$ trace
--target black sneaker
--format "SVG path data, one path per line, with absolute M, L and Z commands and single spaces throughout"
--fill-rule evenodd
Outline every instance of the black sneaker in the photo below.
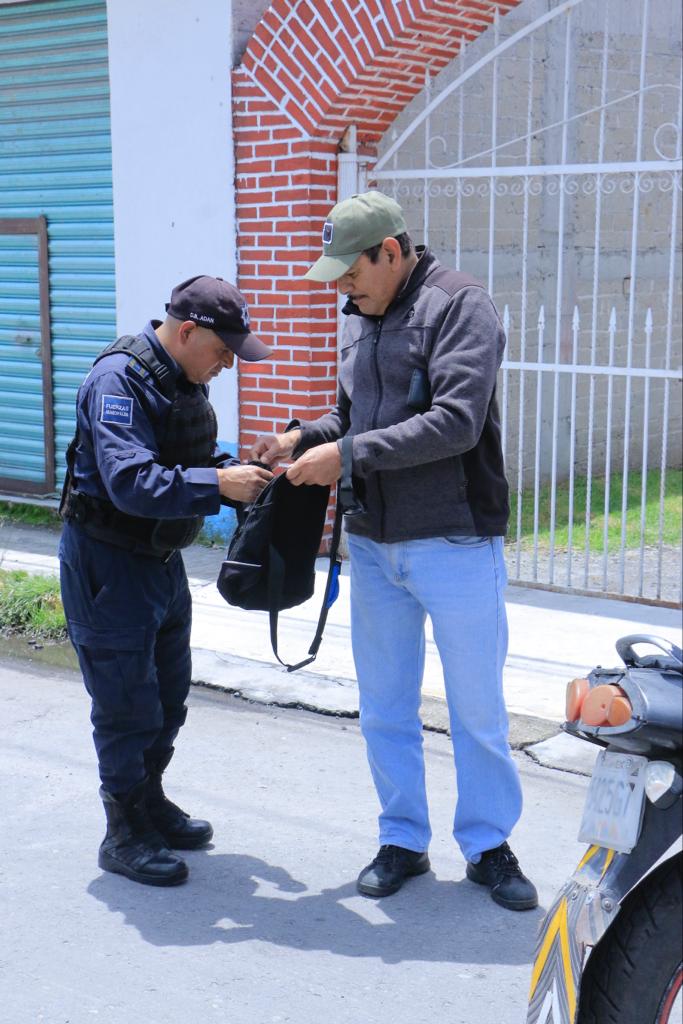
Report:
M 522 872 L 517 860 L 506 841 L 497 848 L 482 853 L 479 863 L 467 862 L 466 874 L 469 879 L 478 884 L 488 886 L 494 901 L 505 908 L 518 911 L 533 909 L 538 906 L 538 896 L 535 886 Z
M 406 878 L 427 872 L 430 868 L 430 863 L 426 852 L 417 852 L 394 845 L 382 845 L 373 862 L 363 869 L 358 878 L 357 887 L 360 894 L 376 897 L 382 897 L 398 892 Z

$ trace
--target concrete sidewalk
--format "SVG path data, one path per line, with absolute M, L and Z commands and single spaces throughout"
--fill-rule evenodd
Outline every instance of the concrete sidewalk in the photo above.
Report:
M 599 664 L 616 665 L 615 640 L 630 633 L 650 633 L 681 644 L 681 616 L 677 610 L 627 602 L 512 586 L 507 591 L 510 644 L 504 679 L 506 699 L 511 718 L 511 741 L 516 748 L 556 737 L 532 750 L 544 764 L 585 770 L 593 751 L 584 743 L 556 733 L 564 716 L 565 683 Z M 222 550 L 194 546 L 183 552 L 193 598 L 193 624 L 192 637 L 194 680 L 259 702 L 305 707 L 333 714 L 357 713 L 358 697 L 351 652 L 348 565 L 343 568 L 339 598 L 331 610 L 318 659 L 306 669 L 291 675 L 278 665 L 271 651 L 267 614 L 228 607 L 214 586 L 223 556 Z M 45 573 L 58 572 L 57 550 L 59 535 L 51 530 L 4 525 L 0 537 L 0 568 Z M 279 647 L 282 658 L 290 663 L 304 658 L 314 634 L 326 572 L 326 559 L 318 562 L 316 595 L 307 603 L 280 615 Z M 443 683 L 437 651 L 428 624 L 423 715 L 428 726 L 447 728 Z

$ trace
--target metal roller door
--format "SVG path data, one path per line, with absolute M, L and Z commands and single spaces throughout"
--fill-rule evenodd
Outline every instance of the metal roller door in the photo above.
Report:
M 97 352 L 115 336 L 115 293 L 113 219 L 106 4 L 89 0 L 39 0 L 0 6 L 0 492 L 49 495 L 63 477 L 64 453 L 73 431 L 75 392 Z

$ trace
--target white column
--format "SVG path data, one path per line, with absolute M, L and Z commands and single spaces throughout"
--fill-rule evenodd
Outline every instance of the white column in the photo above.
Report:
M 362 191 L 359 187 L 359 170 L 357 148 L 357 134 L 355 125 L 350 125 L 345 133 L 343 143 L 344 149 L 338 153 L 337 164 L 337 202 L 340 202 Z M 339 295 L 337 306 L 337 340 L 338 362 L 342 334 L 346 318 L 340 311 L 346 300 Z
M 234 195 L 234 164 L 231 113 L 231 0 L 127 0 L 108 0 L 109 57 L 118 333 L 139 331 L 150 317 L 162 319 L 172 286 L 195 274 L 208 274 L 236 280 L 236 249 Z M 211 398 L 218 415 L 220 442 L 237 444 L 237 379 L 235 370 L 223 373 L 211 388 Z

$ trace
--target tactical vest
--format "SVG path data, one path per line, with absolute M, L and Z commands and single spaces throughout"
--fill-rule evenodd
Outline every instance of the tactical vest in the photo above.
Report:
M 176 379 L 166 364 L 159 359 L 148 340 L 142 335 L 136 337 L 124 336 L 107 346 L 96 358 L 93 365 L 112 354 L 122 352 L 130 356 L 129 366 L 142 380 L 151 376 L 157 389 L 172 403 L 166 419 L 164 432 L 159 442 L 159 463 L 170 470 L 179 464 L 182 469 L 209 466 L 217 438 L 217 423 L 214 411 L 200 385 L 191 383 L 182 376 Z M 174 550 L 188 546 L 195 540 L 203 525 L 203 517 L 191 517 L 180 519 L 154 519 L 129 515 L 120 511 L 108 499 L 92 497 L 81 492 L 74 486 L 74 462 L 79 437 L 78 426 L 66 454 L 67 469 L 59 512 L 65 520 L 75 522 L 94 538 L 143 554 L 167 558 Z

